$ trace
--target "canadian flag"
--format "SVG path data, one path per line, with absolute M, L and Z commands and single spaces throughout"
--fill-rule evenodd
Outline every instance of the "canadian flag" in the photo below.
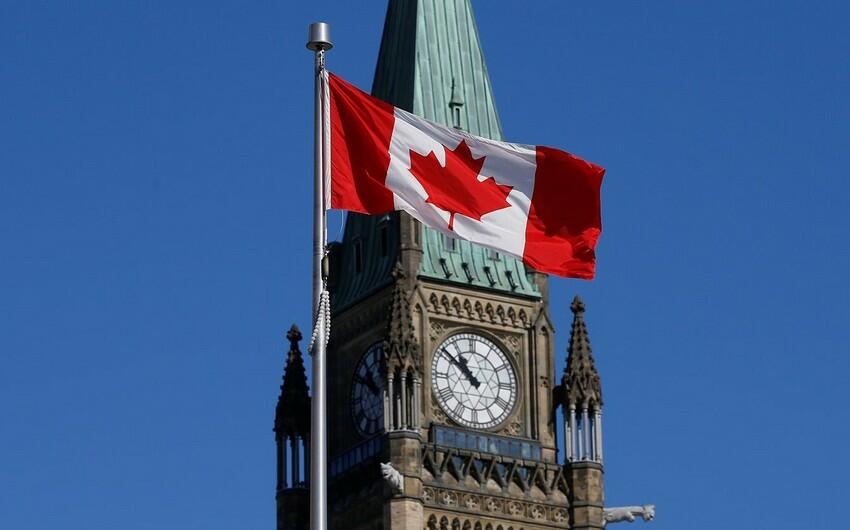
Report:
M 520 258 L 535 270 L 562 276 L 591 279 L 595 271 L 595 248 L 601 231 L 600 190 L 604 169 L 566 152 L 551 148 L 494 141 L 435 124 L 374 98 L 334 75 L 329 74 L 330 136 L 330 207 L 371 214 L 402 210 L 434 229 Z

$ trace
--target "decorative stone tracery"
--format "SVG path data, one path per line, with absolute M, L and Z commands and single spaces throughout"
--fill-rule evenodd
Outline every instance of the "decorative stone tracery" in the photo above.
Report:
M 443 316 L 448 316 L 476 322 L 484 322 L 501 326 L 526 329 L 530 323 L 526 309 L 509 303 L 491 302 L 482 303 L 480 300 L 460 294 L 444 294 L 438 295 L 435 291 L 429 295 L 428 302 L 431 312 Z
M 448 509 L 465 511 L 473 516 L 509 518 L 515 520 L 525 520 L 546 525 L 551 525 L 565 522 L 568 518 L 567 506 L 559 507 L 525 501 L 501 499 L 497 497 L 430 488 L 423 488 L 423 504 L 439 509 Z M 457 523 L 464 527 L 466 523 L 459 519 Z
M 480 496 L 476 494 L 426 488 L 423 491 L 423 499 L 432 499 L 437 496 L 438 502 L 425 501 L 425 505 L 440 509 L 460 509 L 467 512 L 472 516 L 491 517 L 504 517 L 516 520 L 526 520 L 530 523 L 536 522 L 540 524 L 551 525 L 562 524 L 570 518 L 566 507 L 555 507 L 531 502 L 514 500 L 505 500 L 489 496 Z M 469 528 L 465 525 L 472 522 L 467 519 L 457 518 L 447 519 L 445 524 L 454 525 L 455 521 L 463 528 Z M 429 519 L 427 528 L 431 528 L 441 520 L 432 515 Z M 471 498 L 483 499 L 483 503 L 470 505 L 467 500 Z M 441 501 L 447 498 L 447 502 Z M 459 500 L 460 504 L 455 503 Z
M 401 430 L 417 430 L 420 425 L 420 414 L 422 354 L 410 308 L 410 296 L 407 288 L 402 268 L 399 264 L 394 271 L 395 282 L 393 288 L 387 322 L 387 332 L 384 344 L 386 387 L 384 391 L 384 414 L 386 431 Z
M 533 526 L 506 524 L 494 524 L 490 522 L 483 523 L 480 521 L 473 520 L 462 516 L 432 514 L 428 516 L 423 530 L 538 530 Z

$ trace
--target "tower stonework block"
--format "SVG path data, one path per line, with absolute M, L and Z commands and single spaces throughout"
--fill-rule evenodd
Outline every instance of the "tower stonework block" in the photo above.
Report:
M 604 529 L 603 518 L 603 506 L 604 502 L 603 485 L 603 471 L 601 465 L 591 462 L 578 462 L 570 465 L 570 479 L 572 495 L 572 528 L 576 530 L 587 529 Z
M 309 497 L 307 489 L 289 489 L 280 491 L 276 494 L 278 530 L 307 530 L 309 527 Z
M 389 459 L 392 464 L 405 478 L 404 491 L 411 495 L 415 495 L 413 492 L 421 489 L 420 465 L 422 441 L 418 432 L 402 431 L 393 432 L 388 434 L 389 448 Z
M 391 499 L 385 506 L 384 519 L 384 528 L 391 530 L 421 530 L 424 528 L 423 517 L 423 509 L 421 501 L 405 498 Z

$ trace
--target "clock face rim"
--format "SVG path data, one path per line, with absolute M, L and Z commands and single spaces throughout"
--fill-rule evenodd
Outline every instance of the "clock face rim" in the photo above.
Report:
M 486 431 L 495 430 L 505 424 L 517 409 L 520 400 L 519 391 L 518 371 L 513 360 L 505 348 L 501 347 L 497 340 L 479 332 L 470 330 L 466 330 L 453 333 L 442 340 L 434 351 L 431 362 L 431 390 L 438 405 L 451 421 L 463 427 Z M 453 400 L 461 404 L 458 392 L 451 391 L 451 397 L 447 399 L 441 391 L 441 387 L 438 379 L 444 380 L 451 386 L 448 378 L 438 374 L 438 365 L 441 357 L 446 357 L 442 350 L 456 341 L 466 336 L 471 336 L 475 338 L 475 342 L 489 345 L 486 355 L 481 355 L 476 349 L 478 356 L 484 358 L 493 368 L 492 357 L 496 355 L 501 356 L 503 363 L 499 366 L 498 372 L 504 366 L 508 376 L 510 398 L 503 410 L 498 416 L 494 417 L 488 412 L 491 419 L 487 421 L 468 420 L 463 418 L 463 412 L 459 415 L 453 411 L 457 408 L 447 405 Z M 467 410 L 475 407 L 464 405 Z M 455 355 L 458 350 L 448 352 Z M 502 394 L 496 392 L 498 398 Z M 456 370 L 454 376 L 459 375 Z M 468 355 L 473 352 L 464 352 Z M 468 363 L 469 359 L 463 358 Z
M 384 413 L 383 406 L 384 394 L 386 386 L 380 370 L 381 358 L 384 354 L 383 341 L 378 341 L 368 346 L 358 361 L 352 376 L 351 386 L 349 394 L 351 419 L 358 434 L 364 437 L 370 437 L 384 430 Z M 372 379 L 379 389 L 378 395 L 373 398 L 378 414 L 373 418 L 375 427 L 373 431 L 364 430 L 358 421 L 359 411 L 362 407 L 362 401 L 355 401 L 358 396 L 358 389 L 368 390 L 366 382 L 358 381 L 357 376 L 368 361 L 372 361 L 366 369 L 368 373 L 374 369 L 372 373 Z M 373 352 L 379 352 L 372 360 Z

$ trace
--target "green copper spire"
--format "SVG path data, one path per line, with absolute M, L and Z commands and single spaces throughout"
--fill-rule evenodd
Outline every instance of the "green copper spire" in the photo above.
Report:
M 498 140 L 502 139 L 502 132 L 495 105 L 492 88 L 480 44 L 477 28 L 469 0 L 390 0 L 389 4 L 372 92 L 376 96 L 399 107 L 437 123 L 453 126 L 449 103 L 452 96 L 452 81 L 456 84 L 455 96 L 462 100 L 460 127 L 473 134 Z
M 372 90 L 372 94 L 396 106 L 435 122 L 462 129 L 475 135 L 501 140 L 502 132 L 475 21 L 469 0 L 390 0 Z M 527 276 L 524 265 L 519 260 L 496 253 L 464 241 L 454 240 L 423 226 L 419 235 L 423 254 L 417 275 L 437 280 L 534 297 L 541 296 L 537 287 Z M 340 311 L 391 282 L 391 272 L 399 251 L 398 212 L 390 216 L 372 217 L 349 213 L 340 253 L 340 282 L 335 286 L 334 311 Z M 384 252 L 375 254 L 377 246 Z

